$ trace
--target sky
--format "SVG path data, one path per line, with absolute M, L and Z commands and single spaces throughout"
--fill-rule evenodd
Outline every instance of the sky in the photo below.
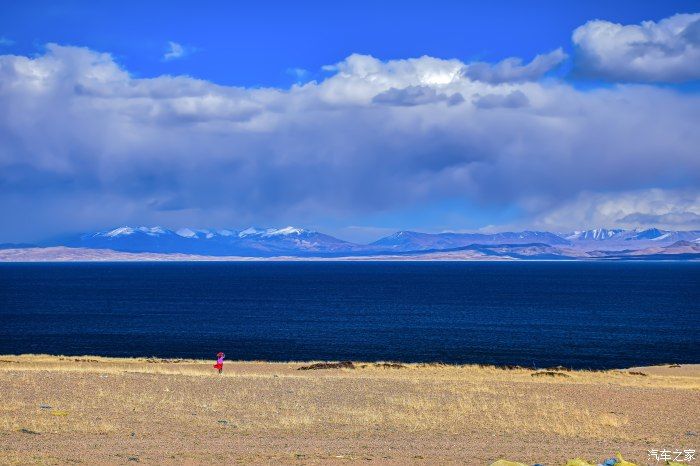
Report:
M 574 230 L 600 227 L 700 229 L 700 1 L 530 2 L 237 2 L 41 2 L 0 2 L 0 242 L 30 242 L 70 233 L 101 230 L 123 225 L 160 225 L 168 227 L 225 228 L 300 226 L 366 243 L 397 230 L 440 231 Z

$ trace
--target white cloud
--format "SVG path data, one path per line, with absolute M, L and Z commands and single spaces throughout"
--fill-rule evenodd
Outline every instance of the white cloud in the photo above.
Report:
M 631 191 L 598 193 L 590 192 L 583 192 L 573 199 L 544 214 L 536 220 L 536 224 L 542 228 L 559 230 L 603 227 L 646 228 L 658 226 L 680 229 L 700 229 L 700 192 L 696 189 L 677 190 L 673 189 L 648 189 Z
M 14 45 L 15 41 L 3 36 L 0 36 L 0 46 L 9 46 Z
M 589 218 L 616 221 L 631 214 L 680 215 L 697 210 L 684 199 L 699 195 L 700 96 L 651 86 L 619 86 L 582 92 L 564 82 L 490 82 L 471 79 L 462 72 L 470 64 L 430 57 L 384 61 L 365 55 L 353 55 L 333 66 L 336 71 L 324 80 L 283 89 L 222 86 L 184 76 L 138 79 L 116 64 L 109 54 L 52 44 L 43 55 L 32 57 L 0 55 L 0 216 L 15 219 L 4 234 L 47 228 L 46 233 L 86 227 L 88 222 L 209 225 L 215 227 L 261 224 L 341 222 L 345 219 L 458 198 L 486 211 L 517 207 L 524 223 L 568 224 L 586 221 L 572 208 L 583 193 L 606 196 L 608 202 L 626 204 L 630 198 L 654 200 L 652 188 L 663 191 L 668 208 L 619 208 L 614 215 Z M 456 95 L 473 97 L 453 106 L 448 100 Z
M 169 41 L 167 50 L 163 56 L 163 60 L 168 61 L 182 58 L 188 55 L 192 52 L 192 48 L 188 48 L 176 42 Z
M 572 40 L 577 48 L 576 61 L 576 68 L 579 73 L 588 76 L 612 80 L 651 82 L 679 82 L 700 79 L 700 13 L 695 14 L 678 14 L 657 22 L 645 21 L 638 25 L 623 25 L 600 20 L 590 21 L 576 29 L 573 33 Z
M 555 50 L 546 54 L 538 55 L 529 63 L 525 65 L 522 64 L 522 59 L 514 57 L 505 59 L 495 64 L 480 62 L 472 63 L 464 67 L 463 74 L 473 80 L 482 81 L 495 84 L 499 83 L 532 81 L 537 80 L 563 62 L 568 57 L 561 48 Z

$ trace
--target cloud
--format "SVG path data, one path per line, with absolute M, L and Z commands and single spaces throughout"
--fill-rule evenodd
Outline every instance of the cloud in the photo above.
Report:
M 668 225 L 672 225 L 679 228 L 700 228 L 700 215 L 694 212 L 684 211 L 675 211 L 670 213 L 660 214 L 639 213 L 629 214 L 618 220 L 618 224 L 632 224 L 645 226 Z
M 163 60 L 168 61 L 184 58 L 194 52 L 194 49 L 191 47 L 186 47 L 176 42 L 170 41 L 168 43 L 168 48 L 163 56 Z
M 573 33 L 572 40 L 576 47 L 575 70 L 580 75 L 614 81 L 649 82 L 680 82 L 700 79 L 700 13 L 675 15 L 657 22 L 645 21 L 638 25 L 623 25 L 600 20 L 590 21 L 576 29 Z
M 464 75 L 473 80 L 497 84 L 509 82 L 520 82 L 537 80 L 563 62 L 568 57 L 561 48 L 555 50 L 546 54 L 538 55 L 529 63 L 525 65 L 522 64 L 522 59 L 514 57 L 506 59 L 495 64 L 480 62 L 473 63 L 466 66 L 463 71 Z
M 336 64 L 327 78 L 283 89 L 225 86 L 184 76 L 135 77 L 106 54 L 83 48 L 49 44 L 44 54 L 32 57 L 0 54 L 0 215 L 11 220 L 3 229 L 4 240 L 34 240 L 54 233 L 131 223 L 220 227 L 295 223 L 318 225 L 364 224 L 367 217 L 400 210 L 404 212 L 447 201 L 483 212 L 514 211 L 522 225 L 571 226 L 598 221 L 615 222 L 632 214 L 667 215 L 659 219 L 671 222 L 684 213 L 696 213 L 700 181 L 699 135 L 700 96 L 652 86 L 621 86 L 581 91 L 563 81 L 474 80 L 462 72 L 472 64 L 430 57 L 382 61 L 367 55 L 352 55 Z M 448 105 L 454 96 L 479 96 L 456 105 Z M 602 202 L 607 210 L 594 207 Z
M 523 92 L 517 90 L 506 94 L 489 94 L 483 95 L 475 94 L 473 101 L 475 106 L 486 109 L 502 107 L 503 108 L 515 108 L 524 107 L 529 105 L 529 101 L 527 97 Z
M 445 102 L 449 105 L 456 105 L 462 103 L 464 100 L 463 96 L 458 92 L 448 96 L 446 93 L 438 93 L 435 89 L 425 86 L 409 86 L 401 89 L 398 89 L 393 87 L 374 96 L 372 100 L 375 103 L 380 104 L 402 106 L 410 106 L 423 105 L 440 102 Z
M 0 46 L 9 46 L 14 45 L 15 41 L 3 36 L 0 36 Z
M 700 229 L 700 192 L 696 189 L 688 189 L 682 190 L 653 188 L 653 189 L 616 192 L 604 192 L 600 193 L 586 192 L 548 212 L 536 221 L 541 228 L 564 227 L 569 229 L 606 227 L 643 228 L 659 226 L 676 229 Z
M 298 83 L 300 83 L 308 79 L 311 74 L 308 70 L 301 68 L 295 67 L 297 68 L 287 68 L 286 73 L 295 78 Z

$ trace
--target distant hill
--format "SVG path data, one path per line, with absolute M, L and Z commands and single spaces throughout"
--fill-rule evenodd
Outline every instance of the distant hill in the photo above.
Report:
M 570 244 L 567 240 L 553 233 L 533 231 L 511 232 L 489 234 L 467 233 L 442 233 L 432 234 L 409 231 L 400 231 L 372 243 L 373 246 L 390 251 L 399 251 L 403 252 L 414 251 L 458 248 L 474 244 L 486 245 L 509 244 L 522 244 L 541 243 L 549 245 L 565 245 Z
M 490 233 L 426 233 L 411 231 L 400 231 L 368 244 L 358 244 L 342 240 L 320 232 L 294 227 L 277 228 L 217 229 L 185 228 L 174 230 L 161 227 L 137 227 L 123 226 L 107 230 L 82 234 L 43 243 L 38 246 L 64 249 L 53 249 L 52 258 L 58 251 L 68 257 L 79 256 L 70 252 L 78 249 L 93 251 L 107 250 L 113 253 L 150 254 L 152 258 L 170 254 L 178 254 L 184 257 L 240 257 L 269 258 L 278 257 L 309 258 L 394 258 L 401 260 L 420 257 L 425 258 L 466 260 L 487 259 L 529 260 L 538 259 L 556 260 L 561 259 L 616 259 L 639 260 L 647 258 L 677 259 L 681 260 L 696 259 L 700 252 L 700 231 L 672 231 L 653 228 L 628 230 L 618 229 L 592 229 L 560 234 L 544 231 L 533 231 Z M 0 244 L 0 250 L 9 251 L 1 257 L 41 257 L 40 249 L 30 244 L 7 244 Z M 84 257 L 108 257 L 104 254 L 91 253 Z M 32 248 L 38 251 L 21 253 L 16 251 Z M 136 255 L 134 260 L 147 257 Z
M 19 249 L 36 247 L 38 246 L 34 244 L 24 243 L 0 243 L 0 250 L 9 249 Z

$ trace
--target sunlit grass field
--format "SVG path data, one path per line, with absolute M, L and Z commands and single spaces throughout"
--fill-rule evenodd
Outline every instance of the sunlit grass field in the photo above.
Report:
M 210 361 L 24 355 L 0 357 L 0 463 L 121 463 L 131 461 L 166 463 L 294 462 L 315 463 L 356 460 L 393 464 L 418 463 L 446 463 L 487 464 L 502 457 L 531 463 L 564 464 L 567 458 L 581 457 L 599 460 L 619 452 L 646 465 L 648 448 L 697 448 L 700 428 L 700 371 L 697 366 L 659 367 L 599 372 L 447 365 L 355 363 L 352 369 L 297 370 L 309 363 L 226 362 L 223 375 L 216 374 Z

